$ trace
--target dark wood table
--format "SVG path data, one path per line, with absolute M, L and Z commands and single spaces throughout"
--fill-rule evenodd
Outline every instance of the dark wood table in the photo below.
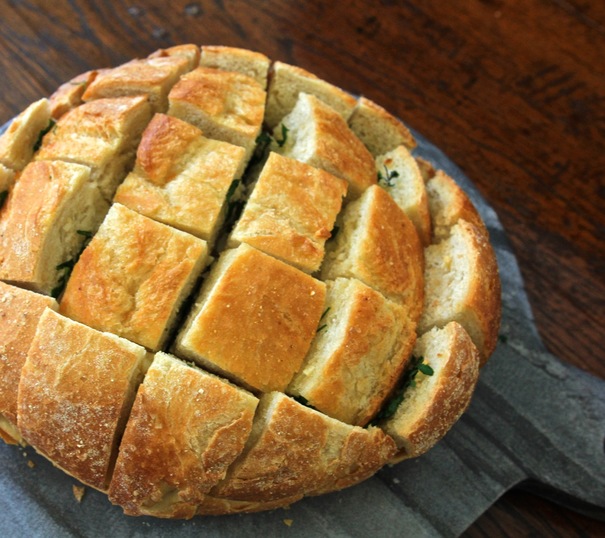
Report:
M 88 1 L 0 0 L 0 124 L 8 120 L 31 102 L 52 92 L 60 83 L 90 68 L 114 65 L 176 43 L 221 44 L 260 50 L 271 57 L 301 66 L 354 93 L 368 96 L 399 116 L 448 154 L 477 186 L 497 212 L 516 251 L 541 336 L 552 354 L 605 379 L 605 8 L 605 2 L 597 0 L 480 0 L 352 1 L 344 2 L 259 0 L 255 1 Z M 519 491 L 509 492 L 468 530 L 465 536 L 605 536 L 605 525 Z

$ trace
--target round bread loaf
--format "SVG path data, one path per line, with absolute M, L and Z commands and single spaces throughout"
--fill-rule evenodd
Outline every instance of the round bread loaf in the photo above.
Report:
M 358 483 L 385 465 L 422 454 L 443 437 L 468 406 L 482 366 L 495 348 L 500 319 L 500 288 L 497 266 L 486 228 L 469 199 L 450 177 L 414 156 L 415 140 L 403 123 L 366 97 L 357 98 L 304 70 L 250 51 L 228 47 L 181 45 L 120 66 L 82 74 L 22 112 L 0 138 L 0 336 L 0 436 L 10 443 L 28 444 L 75 478 L 104 492 L 128 514 L 175 518 L 267 510 Z

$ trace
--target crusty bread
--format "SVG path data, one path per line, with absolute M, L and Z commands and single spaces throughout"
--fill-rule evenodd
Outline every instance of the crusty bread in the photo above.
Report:
M 293 265 L 306 272 L 313 272 L 318 270 L 323 259 L 325 242 L 329 237 L 347 189 L 347 183 L 324 171 L 272 152 L 264 166 L 241 217 L 230 236 L 228 246 L 233 247 L 244 242 L 277 258 Z
M 146 128 L 139 146 L 134 169 L 117 190 L 114 200 L 144 215 L 204 239 L 212 246 L 223 223 L 229 204 L 227 196 L 232 183 L 243 176 L 245 149 L 238 146 L 204 137 L 199 129 L 174 117 L 161 114 L 156 114 Z
M 284 499 L 290 500 L 294 495 L 323 493 L 359 481 L 376 472 L 395 452 L 395 444 L 377 428 L 366 430 L 336 421 L 277 392 L 262 395 L 251 434 L 243 452 L 230 468 L 225 479 L 210 491 L 211 496 L 241 501 L 268 502 Z
M 31 445 L 64 471 L 104 492 L 128 514 L 175 518 L 269 510 L 358 483 L 387 464 L 425 452 L 454 424 L 469 402 L 479 369 L 494 348 L 500 317 L 500 283 L 486 228 L 463 190 L 443 172 L 409 152 L 416 143 L 405 125 L 367 97 L 358 99 L 301 68 L 269 60 L 264 54 L 232 47 L 177 45 L 114 68 L 88 72 L 72 80 L 19 116 L 0 140 L 0 409 L 0 439 Z M 59 306 L 53 299 L 24 288 L 59 296 Z
M 207 492 L 225 476 L 228 467 L 243 449 L 251 430 L 254 413 L 258 403 L 257 398 L 237 387 L 187 364 L 167 354 L 161 352 L 156 354 L 152 364 L 139 391 L 120 446 L 120 450 L 109 491 L 110 501 L 123 506 L 127 514 L 186 518 L 195 515 Z
M 457 321 L 466 329 L 481 354 L 481 361 L 483 365 L 496 347 L 500 320 L 500 284 L 495 256 L 484 233 L 474 225 L 464 220 L 460 220 L 450 229 L 449 236 L 438 243 L 428 247 L 425 252 L 426 267 L 425 276 L 425 300 L 424 309 L 418 325 L 419 335 L 434 327 L 442 327 L 451 321 Z
M 355 199 L 368 187 L 376 183 L 376 172 L 373 158 L 357 137 L 351 132 L 343 118 L 333 109 L 311 94 L 300 93 L 294 108 L 275 129 L 273 137 L 277 142 L 272 148 L 284 155 L 324 170 L 338 177 L 346 180 L 349 184 L 348 196 Z
M 408 359 L 416 339 L 415 324 L 410 321 L 404 307 L 387 299 L 379 293 L 356 280 L 340 278 L 327 283 L 326 307 L 322 316 L 319 329 L 303 365 L 288 387 L 287 392 L 296 396 L 302 396 L 310 405 L 330 416 L 350 424 L 365 426 L 378 410 L 396 383 Z
M 86 103 L 73 109 L 62 116 L 48 134 L 44 137 L 42 145 L 36 156 L 36 160 L 62 160 L 86 165 L 91 168 L 91 181 L 98 186 L 106 200 L 111 200 L 119 183 L 124 179 L 135 158 L 135 152 L 143 131 L 151 116 L 151 109 L 145 96 L 100 99 Z
M 199 66 L 201 52 L 199 46 L 192 44 L 184 44 L 165 48 L 167 49 L 160 49 L 149 55 L 148 58 L 177 57 L 179 57 L 187 59 L 187 70 L 189 71 Z
M 18 426 L 25 440 L 54 463 L 86 484 L 102 491 L 107 489 L 121 436 L 138 386 L 148 365 L 148 355 L 144 348 L 109 333 L 102 333 L 64 317 L 50 309 L 46 309 L 42 315 L 22 370 L 18 400 Z
M 418 456 L 427 451 L 444 435 L 463 413 L 469 404 L 479 373 L 480 356 L 471 339 L 461 325 L 452 321 L 442 329 L 434 328 L 420 337 L 413 351 L 415 359 L 420 359 L 434 371 L 433 375 L 426 375 L 420 372 L 415 376 L 413 386 L 406 386 L 403 398 L 394 415 L 382 424 L 385 431 L 393 437 L 399 450 L 393 461 L 398 461 Z
M 115 68 L 102 71 L 88 84 L 82 96 L 83 101 L 88 101 L 101 98 L 147 95 L 152 108 L 156 112 L 166 112 L 168 105 L 168 93 L 181 75 L 190 70 L 190 61 L 188 57 L 177 55 L 166 55 L 157 57 L 133 60 Z
M 9 127 L 0 137 L 0 163 L 10 170 L 19 171 L 23 169 L 31 159 L 39 144 L 40 138 L 45 130 L 49 128 L 51 113 L 49 101 L 44 98 L 33 103 L 14 119 Z
M 422 310 L 424 289 L 423 274 L 423 250 L 414 225 L 389 195 L 378 186 L 372 186 L 360 198 L 346 207 L 337 223 L 339 230 L 334 241 L 328 246 L 321 272 L 322 280 L 332 280 L 338 277 L 356 278 L 393 300 L 405 305 L 412 321 L 416 321 Z
M 225 141 L 246 148 L 246 162 L 250 159 L 258 136 L 261 130 L 265 104 L 265 90 L 254 78 L 241 73 L 206 67 L 199 67 L 180 78 L 169 94 L 169 107 L 168 114 L 188 122 L 200 128 L 207 137 Z
M 411 150 L 416 146 L 416 142 L 409 130 L 402 122 L 379 105 L 367 98 L 362 97 L 358 100 L 349 120 L 349 124 L 354 133 L 359 137 L 374 156 L 379 156 L 402 145 Z
M 52 118 L 56 120 L 72 109 L 82 104 L 82 96 L 87 88 L 94 80 L 98 74 L 105 70 L 91 70 L 76 76 L 69 81 L 61 85 L 49 98 L 51 113 Z
M 430 212 L 434 230 L 434 240 L 438 241 L 448 236 L 451 228 L 461 219 L 470 223 L 481 233 L 488 237 L 488 232 L 479 214 L 469 198 L 456 182 L 444 172 L 439 170 L 427 181 L 426 186 L 428 196 Z
M 223 253 L 203 285 L 197 303 L 176 342 L 176 354 L 193 360 L 204 367 L 233 379 L 247 387 L 260 391 L 284 390 L 302 363 L 317 329 L 325 297 L 325 285 L 308 275 L 243 243 L 237 248 Z
M 34 336 L 38 320 L 47 307 L 55 310 L 59 307 L 53 298 L 6 284 L 0 281 L 0 339 L 2 343 L 0 347 L 0 437 L 9 443 L 23 442 L 17 427 L 17 404 L 18 390 L 22 367 L 26 359 L 28 351 Z
M 39 292 L 58 296 L 87 236 L 95 232 L 108 209 L 108 205 L 94 185 L 89 182 L 90 169 L 82 165 L 58 161 L 34 161 L 24 169 L 0 216 L 0 278 Z
M 423 245 L 427 246 L 431 240 L 431 220 L 427 195 L 424 181 L 416 161 L 409 151 L 405 146 L 399 146 L 394 149 L 376 158 L 376 165 L 379 181 L 379 185 L 385 189 L 402 209 L 414 224 Z
M 356 103 L 355 98 L 341 89 L 319 78 L 313 74 L 299 67 L 277 61 L 273 64 L 270 77 L 267 100 L 267 108 L 265 116 L 265 124 L 272 129 L 294 108 L 300 93 L 307 93 L 315 96 L 328 105 L 347 121 Z
M 159 350 L 167 340 L 181 305 L 190 292 L 196 280 L 208 261 L 208 250 L 205 241 L 147 218 L 119 204 L 114 204 L 94 237 L 76 263 L 60 304 L 60 310 L 63 314 L 97 329 L 111 332 L 145 346 L 152 351 Z
M 268 57 L 263 54 L 245 49 L 221 46 L 203 46 L 201 52 L 200 66 L 211 67 L 227 71 L 238 72 L 251 77 L 258 82 L 264 90 L 267 86 L 267 78 L 270 65 L 270 61 Z

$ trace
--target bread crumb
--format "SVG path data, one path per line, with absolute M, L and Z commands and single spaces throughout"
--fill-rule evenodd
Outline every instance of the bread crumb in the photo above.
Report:
M 293 523 L 293 519 L 284 519 L 283 521 L 286 526 L 291 527 Z
M 85 493 L 85 488 L 81 486 L 79 486 L 73 485 L 72 488 L 73 494 L 75 498 L 78 503 L 81 503 Z
M 27 462 L 27 466 L 32 469 L 35 467 L 35 463 L 31 460 L 28 460 Z

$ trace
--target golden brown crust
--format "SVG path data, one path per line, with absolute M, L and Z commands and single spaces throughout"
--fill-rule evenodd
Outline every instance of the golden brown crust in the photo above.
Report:
M 288 499 L 298 494 L 312 494 L 340 489 L 368 477 L 379 469 L 395 452 L 395 443 L 377 428 L 368 430 L 346 425 L 304 406 L 280 393 L 270 393 L 262 396 L 253 434 L 245 451 L 230 469 L 225 480 L 210 491 L 211 496 L 244 501 L 269 502 L 281 499 Z
M 137 395 L 120 447 L 120 451 L 109 490 L 110 501 L 121 506 L 128 515 L 153 515 L 157 517 L 192 517 L 212 486 L 224 477 L 228 467 L 243 449 L 252 427 L 252 419 L 259 400 L 242 390 L 164 353 L 157 353 L 153 362 Z
M 243 244 L 236 249 L 224 253 L 202 288 L 202 298 L 177 340 L 176 352 L 259 391 L 284 390 L 304 359 L 318 326 L 325 298 L 325 285 L 308 275 L 247 245 Z
M 322 279 L 327 280 L 342 277 L 356 278 L 384 294 L 388 298 L 405 305 L 412 321 L 416 321 L 422 310 L 424 291 L 424 267 L 423 250 L 414 225 L 386 192 L 378 186 L 372 186 L 359 199 L 345 208 L 341 229 L 327 255 L 322 270 Z
M 0 281 L 0 435 L 3 429 L 6 436 L 14 438 L 13 431 L 9 431 L 10 426 L 17 427 L 17 401 L 19 382 L 23 365 L 26 359 L 28 350 L 33 339 L 38 321 L 43 312 L 47 307 L 55 310 L 59 307 L 54 299 L 26 290 L 12 286 Z M 2 417 L 9 423 L 7 428 L 3 428 Z
M 252 154 L 256 139 L 260 132 L 262 125 L 265 101 L 265 92 L 261 85 L 251 77 L 240 73 L 205 67 L 200 67 L 183 76 L 171 90 L 169 96 L 170 105 L 168 113 L 200 128 L 206 136 L 244 147 L 246 151 L 246 161 Z
M 376 171 L 373 157 L 349 128 L 346 122 L 336 111 L 313 95 L 301 93 L 295 107 L 289 115 L 284 118 L 282 123 L 290 132 L 282 148 L 275 148 L 278 152 L 324 170 L 347 181 L 349 185 L 348 198 L 356 198 L 370 186 L 376 184 Z M 282 125 L 275 128 L 274 138 L 281 141 Z
M 302 498 L 303 494 L 298 494 L 291 497 L 266 502 L 244 501 L 213 497 L 207 494 L 198 508 L 197 515 L 222 515 L 242 513 L 251 513 L 272 510 L 286 507 Z
M 10 170 L 19 171 L 23 169 L 32 158 L 41 132 L 48 128 L 50 119 L 50 107 L 47 99 L 40 99 L 30 105 L 12 121 L 10 126 L 0 137 L 0 163 Z
M 434 236 L 433 243 L 449 235 L 450 229 L 461 219 L 470 223 L 487 237 L 488 232 L 479 214 L 470 199 L 458 184 L 442 170 L 438 170 L 426 183 L 431 219 L 433 224 Z
M 329 237 L 347 189 L 347 183 L 322 170 L 314 168 L 303 163 L 271 153 L 261 173 L 240 219 L 230 237 L 230 245 L 244 242 L 297 267 L 302 270 L 310 273 L 318 270 L 324 255 L 324 244 Z
M 145 366 L 146 352 L 141 347 L 109 334 L 99 332 L 61 316 L 47 308 L 41 317 L 21 375 L 18 404 L 18 426 L 27 442 L 56 465 L 88 485 L 104 491 L 107 487 L 117 448 L 117 443 Z
M 409 357 L 416 339 L 415 324 L 410 321 L 403 307 L 386 299 L 379 293 L 356 280 L 339 279 L 327 282 L 327 308 L 321 322 L 322 326 L 301 369 L 288 388 L 289 393 L 303 396 L 314 407 L 332 417 L 350 424 L 365 426 L 376 413 L 395 385 Z
M 451 322 L 443 329 L 434 329 L 420 338 L 414 351 L 415 357 L 423 357 L 424 363 L 433 368 L 434 373 L 431 377 L 420 373 L 416 378 L 416 386 L 407 389 L 402 403 L 393 417 L 382 424 L 384 430 L 394 438 L 399 448 L 399 453 L 393 458 L 394 462 L 418 456 L 427 451 L 444 436 L 467 408 L 479 375 L 479 354 L 471 339 L 462 326 L 455 322 Z
M 82 97 L 88 85 L 92 83 L 98 74 L 105 70 L 91 70 L 77 76 L 62 85 L 49 97 L 49 101 L 51 109 L 51 117 L 57 120 L 67 112 L 83 103 Z
M 183 45 L 178 45 L 164 49 L 160 49 L 149 55 L 148 58 L 177 57 L 187 58 L 188 63 L 187 70 L 191 70 L 199 65 L 201 51 L 199 46 L 192 44 L 181 44 Z
M 170 90 L 182 74 L 190 70 L 190 58 L 178 55 L 167 55 L 133 60 L 115 68 L 102 71 L 88 84 L 82 96 L 83 101 L 89 101 L 101 98 L 143 95 L 147 95 L 150 103 L 154 111 L 166 111 L 168 104 L 167 96 Z
M 136 342 L 152 350 L 157 350 L 163 345 L 174 317 L 184 298 L 207 262 L 207 247 L 204 241 L 138 214 L 118 204 L 114 204 L 99 230 L 80 257 L 74 268 L 59 308 L 63 314 L 97 329 L 108 331 Z
M 151 116 L 151 109 L 146 96 L 99 99 L 86 103 L 71 110 L 62 116 L 51 130 L 44 138 L 42 145 L 36 156 L 36 160 L 62 160 L 86 165 L 91 168 L 91 181 L 97 184 L 106 200 L 111 201 L 118 185 L 123 180 L 134 161 L 136 148 L 142 133 Z
M 435 325 L 441 327 L 451 321 L 456 321 L 464 327 L 473 340 L 481 355 L 481 365 L 485 363 L 496 347 L 501 315 L 501 288 L 496 258 L 492 247 L 484 231 L 464 220 L 459 220 L 457 224 L 451 228 L 449 236 L 438 244 L 430 246 L 426 251 L 427 271 L 425 276 L 426 298 L 423 314 L 419 322 L 418 330 L 421 335 Z
M 199 129 L 179 119 L 162 114 L 156 114 L 146 129 L 139 145 L 134 169 L 117 190 L 114 200 L 144 215 L 202 238 L 212 245 L 226 212 L 226 196 L 233 181 L 243 174 L 245 150 L 241 147 L 203 137 Z
M 351 95 L 339 88 L 319 78 L 315 75 L 299 67 L 276 61 L 273 65 L 270 77 L 267 100 L 267 108 L 265 118 L 265 122 L 269 128 L 275 127 L 294 107 L 300 93 L 307 93 L 315 96 L 335 110 L 345 120 L 350 116 L 357 101 Z
M 267 86 L 267 77 L 271 61 L 263 54 L 245 49 L 232 47 L 220 46 L 203 46 L 200 64 L 202 66 L 215 68 L 230 71 L 240 72 L 253 78 L 260 84 L 264 90 Z
M 369 99 L 361 96 L 349 120 L 349 124 L 353 132 L 359 137 L 374 156 L 383 154 L 401 145 L 411 150 L 416 147 L 416 142 L 408 128 L 400 121 L 382 107 Z

